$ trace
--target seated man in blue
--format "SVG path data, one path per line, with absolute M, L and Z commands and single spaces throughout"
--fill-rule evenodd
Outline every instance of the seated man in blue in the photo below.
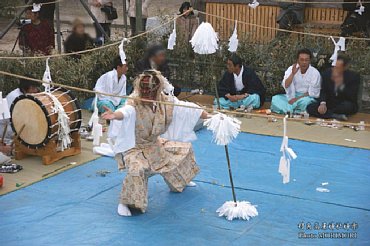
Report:
M 229 70 L 224 73 L 223 77 L 219 83 L 218 89 L 218 93 L 220 98 L 220 107 L 224 109 L 237 108 L 243 105 L 247 108 L 247 107 L 251 106 L 254 108 L 259 108 L 264 102 L 266 89 L 264 87 L 261 81 L 253 70 L 243 65 L 242 59 L 238 55 L 233 54 L 227 61 L 227 70 Z M 214 103 L 217 105 L 217 98 Z
M 118 56 L 113 59 L 113 69 L 110 71 L 102 75 L 97 81 L 94 90 L 95 91 L 115 95 L 122 96 L 126 96 L 126 78 L 125 74 L 127 73 L 128 68 L 126 62 L 122 63 L 121 58 Z M 104 106 L 114 111 L 121 107 L 125 104 L 126 99 L 117 97 L 103 95 L 101 94 L 97 94 L 97 106 L 100 113 L 105 112 Z
M 271 104 L 271 110 L 276 113 L 282 114 L 291 113 L 300 113 L 306 111 L 307 105 L 308 105 L 316 100 L 314 99 L 319 97 L 321 84 L 321 77 L 319 71 L 315 68 L 310 65 L 312 55 L 309 49 L 300 49 L 297 54 L 297 63 L 296 63 L 289 67 L 285 74 L 282 84 L 287 94 L 282 94 L 273 96 Z
M 348 69 L 349 58 L 342 55 L 338 55 L 335 67 L 327 69 L 322 75 L 323 80 L 319 99 L 308 106 L 306 111 L 312 116 L 326 119 L 329 118 L 334 118 L 340 120 L 348 120 L 347 115 L 355 114 L 358 110 L 358 95 L 360 83 L 360 75 Z

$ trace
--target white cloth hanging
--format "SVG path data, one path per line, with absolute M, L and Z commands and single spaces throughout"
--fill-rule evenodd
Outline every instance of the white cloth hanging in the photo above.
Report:
M 60 149 L 62 151 L 69 148 L 72 142 L 71 138 L 70 137 L 70 132 L 71 132 L 69 124 L 69 117 L 65 111 L 63 106 L 59 100 L 51 93 L 47 93 L 50 97 L 52 100 L 54 104 L 52 108 L 52 113 L 57 113 L 58 117 L 58 146 Z
M 332 66 L 335 66 L 337 60 L 339 50 L 340 51 L 345 51 L 345 39 L 344 37 L 340 37 L 337 43 L 334 38 L 331 35 L 330 37 L 333 42 L 334 46 L 335 46 L 334 51 L 331 57 L 330 56 L 330 60 L 332 60 Z
M 2 97 L 2 92 L 0 92 L 0 120 L 10 119 L 8 118 L 10 118 L 10 114 L 9 107 L 7 99 Z
M 52 82 L 50 69 L 49 65 L 49 61 L 50 57 L 49 56 L 46 60 L 46 64 L 45 71 L 43 75 L 43 79 L 42 80 L 47 83 L 45 83 L 41 84 L 45 87 L 45 92 L 50 93 L 50 83 Z
M 354 11 L 360 15 L 362 15 L 363 12 L 365 12 L 365 8 L 362 4 L 361 0 L 358 1 L 358 2 L 360 6 L 359 7 L 359 8 Z
M 126 64 L 126 57 L 127 59 L 123 46 L 124 48 L 124 42 L 128 42 L 127 43 L 130 41 L 126 38 L 123 38 L 121 43 L 120 44 L 118 48 L 119 48 L 119 53 L 122 64 Z
M 92 127 L 93 145 L 97 146 L 98 145 L 100 144 L 100 137 L 104 136 L 103 135 L 103 128 L 101 124 L 99 123 L 99 119 L 97 103 L 97 95 L 94 100 L 94 111 L 89 121 L 89 126 Z
M 235 25 L 233 33 L 231 36 L 229 40 L 229 46 L 228 50 L 231 52 L 236 52 L 238 47 L 239 42 L 237 34 L 237 21 L 235 21 Z
M 207 22 L 202 22 L 199 26 L 195 32 L 190 42 L 192 45 L 194 52 L 198 54 L 211 54 L 215 53 L 218 49 L 218 41 L 219 41 L 217 33 L 214 30 L 211 24 Z
M 298 157 L 297 156 L 294 151 L 290 148 L 288 146 L 287 125 L 287 117 L 289 116 L 285 116 L 283 120 L 284 129 L 283 138 L 283 139 L 280 150 L 282 153 L 282 157 L 280 158 L 279 169 L 278 168 L 279 173 L 283 176 L 283 183 L 285 184 L 290 182 L 290 163 L 291 159 L 295 159 Z
M 168 46 L 166 47 L 170 50 L 173 50 L 175 45 L 176 45 L 176 18 L 174 21 L 174 28 L 172 32 L 169 37 L 168 42 Z
M 259 6 L 259 2 L 257 0 L 253 0 L 253 2 L 248 4 L 248 6 L 254 9 L 255 9 Z

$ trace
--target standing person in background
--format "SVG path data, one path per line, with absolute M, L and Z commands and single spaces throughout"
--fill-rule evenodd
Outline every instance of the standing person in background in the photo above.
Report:
M 129 2 L 128 15 L 130 18 L 131 36 L 132 36 L 136 35 L 139 31 L 140 30 L 136 30 L 136 0 L 128 0 Z M 142 26 L 143 30 L 141 31 L 145 31 L 146 29 L 146 24 L 148 16 L 148 7 L 151 1 L 152 0 L 139 0 L 142 1 Z
M 40 12 L 40 19 L 48 21 L 49 24 L 52 28 L 54 31 L 54 22 L 55 4 L 55 0 L 36 0 L 32 2 L 38 4 L 42 4 Z M 25 0 L 25 4 L 27 4 L 29 0 Z
M 111 6 L 113 5 L 111 0 L 88 0 L 88 2 L 90 6 L 91 11 L 94 15 L 105 32 L 110 38 L 111 34 L 111 25 L 112 21 L 108 19 L 106 13 L 105 13 L 100 9 L 106 5 Z M 96 23 L 94 21 L 94 24 L 96 32 L 96 39 L 99 40 L 105 41 L 105 38 L 103 34 L 99 29 Z
M 82 51 L 93 47 L 93 40 L 85 31 L 85 26 L 83 22 L 79 19 L 75 19 L 72 24 L 73 26 L 73 30 L 72 34 L 68 37 L 64 44 L 65 48 L 65 52 L 68 53 Z M 80 58 L 80 55 L 74 55 L 74 58 Z
M 183 2 L 179 10 L 179 15 L 184 14 L 176 20 L 176 22 L 177 40 L 182 43 L 186 43 L 189 44 L 189 42 L 193 36 L 196 30 L 199 25 L 199 20 L 197 16 L 196 16 L 190 3 L 191 2 Z M 190 10 L 192 11 L 187 11 Z
M 32 22 L 23 26 L 20 31 L 19 37 L 19 45 L 22 50 L 26 53 L 32 55 L 39 54 L 46 55 L 50 55 L 52 50 L 55 46 L 54 32 L 50 25 L 49 25 L 48 21 L 40 19 L 40 12 L 41 6 L 37 4 L 33 4 L 33 7 L 29 7 L 26 11 L 26 15 Z
M 292 30 L 293 26 L 297 24 L 302 24 L 304 20 L 304 15 L 305 3 L 294 3 L 294 1 L 292 2 L 280 2 L 279 5 L 281 9 L 279 14 L 277 18 L 277 23 L 279 24 L 279 28 L 281 29 Z M 281 32 L 278 32 L 278 36 L 282 36 L 287 33 Z

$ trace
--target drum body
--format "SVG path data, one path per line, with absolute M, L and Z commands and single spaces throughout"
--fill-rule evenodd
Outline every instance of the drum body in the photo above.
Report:
M 54 103 L 51 97 L 48 93 L 39 93 L 35 94 L 23 95 L 15 99 L 11 107 L 11 123 L 13 131 L 18 135 L 20 142 L 30 148 L 37 149 L 45 146 L 50 141 L 57 141 L 59 128 L 58 121 L 58 113 L 53 112 Z M 69 117 L 69 124 L 71 132 L 78 131 L 81 125 L 81 110 L 77 100 L 69 93 L 70 92 L 60 88 L 52 90 L 51 94 L 56 97 L 63 106 L 64 110 Z

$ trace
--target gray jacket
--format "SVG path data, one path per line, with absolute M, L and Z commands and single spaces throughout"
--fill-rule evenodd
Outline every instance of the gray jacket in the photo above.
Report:
M 305 3 L 294 3 L 280 2 L 279 5 L 281 9 L 279 14 L 277 18 L 277 22 L 279 22 L 281 19 L 287 12 L 291 11 L 295 13 L 299 22 L 302 23 L 303 23 L 304 19 L 304 15 Z

